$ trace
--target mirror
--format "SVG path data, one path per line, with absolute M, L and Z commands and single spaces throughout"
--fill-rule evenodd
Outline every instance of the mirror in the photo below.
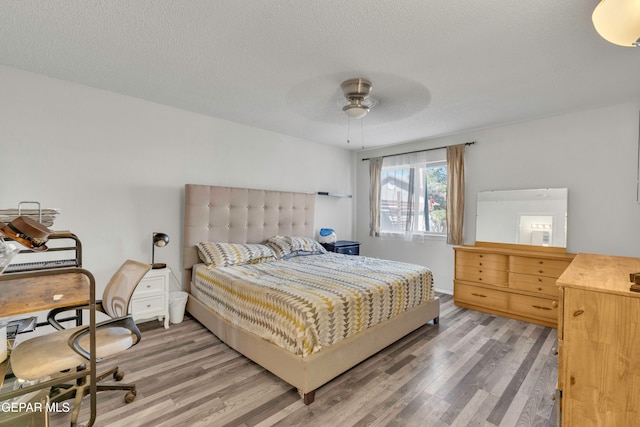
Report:
M 538 189 L 494 191 L 478 191 L 476 231 L 476 241 L 559 247 L 566 247 L 567 211 L 567 204 L 568 189 Z

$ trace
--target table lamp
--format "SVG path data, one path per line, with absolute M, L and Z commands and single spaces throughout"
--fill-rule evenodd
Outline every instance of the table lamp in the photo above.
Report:
M 168 235 L 164 233 L 157 232 L 153 232 L 152 237 L 152 269 L 157 269 L 166 268 L 166 263 L 155 263 L 154 258 L 155 260 L 155 247 L 163 247 L 167 245 L 170 240 Z

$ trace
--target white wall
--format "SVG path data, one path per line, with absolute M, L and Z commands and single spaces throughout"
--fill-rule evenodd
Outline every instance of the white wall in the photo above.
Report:
M 363 151 L 354 157 L 350 151 L 318 144 L 5 67 L 0 67 L 0 148 L 3 162 L 0 171 L 0 208 L 14 207 L 22 200 L 39 200 L 44 207 L 56 207 L 62 211 L 53 229 L 69 229 L 82 238 L 85 264 L 103 284 L 125 257 L 150 261 L 150 236 L 153 231 L 164 231 L 173 238 L 169 246 L 156 250 L 158 262 L 167 262 L 180 278 L 182 197 L 185 182 L 309 192 L 332 191 L 356 195 L 353 200 L 318 196 L 315 228 L 334 227 L 340 239 L 359 239 L 362 254 L 417 263 L 433 268 L 437 289 L 452 292 L 454 250 L 441 239 L 420 243 L 373 239 L 368 236 L 368 164 L 360 158 L 477 140 L 466 152 L 467 196 L 464 239 L 468 245 L 475 242 L 475 199 L 479 190 L 555 187 L 569 188 L 568 251 L 640 256 L 640 207 L 636 202 L 638 105 L 626 104 L 465 133 L 383 149 Z
M 253 128 L 144 101 L 5 67 L 0 67 L 0 151 L 2 158 L 0 173 L 0 208 L 15 208 L 21 200 L 37 200 L 46 208 L 58 208 L 61 212 L 52 229 L 69 229 L 80 237 L 83 244 L 84 266 L 95 274 L 101 295 L 103 285 L 119 265 L 127 258 L 150 262 L 151 233 L 156 230 L 169 234 L 171 241 L 167 248 L 156 248 L 156 262 L 167 262 L 177 277 L 181 278 L 182 203 L 184 183 L 206 184 L 305 192 L 329 191 L 352 194 L 354 183 L 352 177 L 352 152 Z M 316 231 L 321 227 L 333 227 L 341 238 L 353 238 L 353 200 L 317 196 Z
M 585 252 L 640 257 L 640 206 L 636 201 L 636 179 L 638 156 L 638 125 L 640 104 L 624 104 L 494 128 L 478 130 L 416 143 L 359 153 L 359 159 L 376 155 L 398 153 L 417 149 L 477 141 L 466 149 L 466 198 L 464 244 L 473 244 L 475 240 L 476 195 L 478 191 L 535 188 L 568 187 L 568 217 L 567 252 Z M 362 243 L 361 250 L 363 254 L 418 263 L 433 268 L 436 288 L 449 292 L 453 291 L 453 249 L 442 240 L 434 240 L 421 244 L 376 239 L 369 237 L 368 162 L 356 160 L 357 192 L 356 206 L 357 218 L 356 238 Z

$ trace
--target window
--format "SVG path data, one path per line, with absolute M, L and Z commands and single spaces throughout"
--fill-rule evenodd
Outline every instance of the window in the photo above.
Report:
M 446 235 L 447 171 L 446 161 L 423 161 L 405 164 L 383 165 L 380 177 L 380 232 L 384 234 L 418 235 Z
M 369 234 L 374 237 L 392 236 L 418 241 L 429 235 L 446 235 L 446 242 L 455 246 L 463 243 L 462 235 L 464 212 L 464 152 L 466 146 L 474 143 L 473 142 L 394 155 L 369 158 L 369 167 L 370 187 L 369 191 L 370 211 Z

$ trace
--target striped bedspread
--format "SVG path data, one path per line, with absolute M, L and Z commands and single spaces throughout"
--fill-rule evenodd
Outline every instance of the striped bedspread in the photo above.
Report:
M 222 318 L 288 350 L 305 357 L 433 298 L 433 279 L 429 269 L 417 265 L 365 257 L 329 253 L 321 255 L 299 256 L 285 260 L 230 267 L 210 268 L 202 264 L 195 266 L 192 294 L 207 305 Z

